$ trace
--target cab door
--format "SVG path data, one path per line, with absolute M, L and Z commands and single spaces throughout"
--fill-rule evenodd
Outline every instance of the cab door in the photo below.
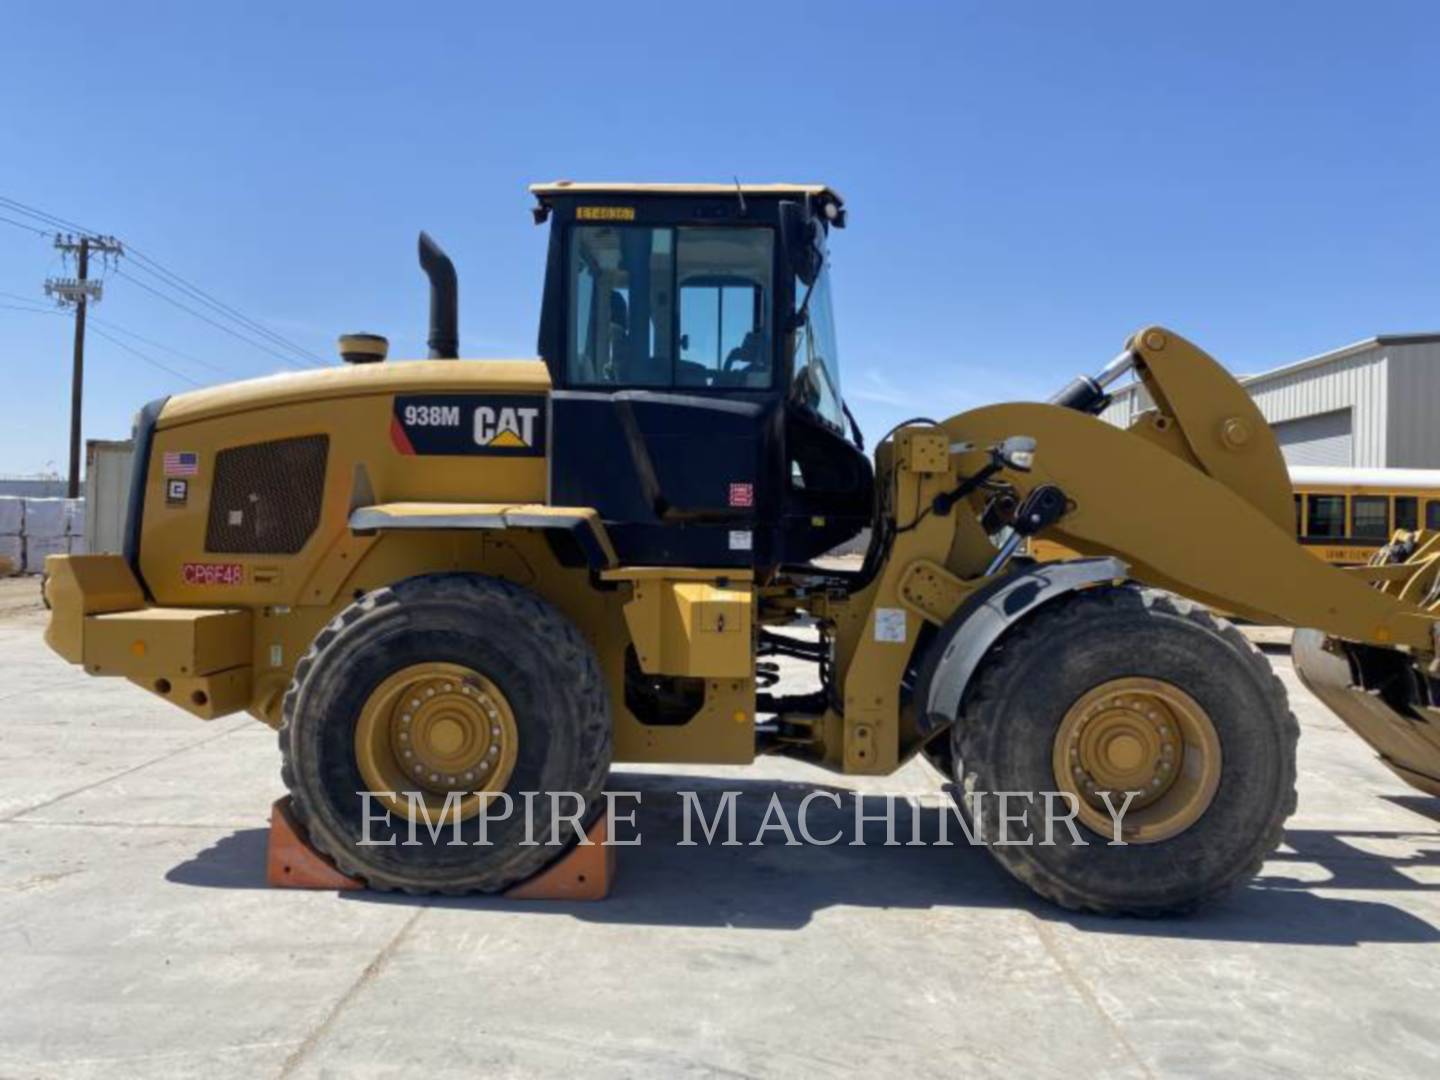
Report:
M 604 519 L 622 561 L 633 564 L 755 567 L 773 559 L 772 527 L 777 515 L 781 393 L 775 373 L 774 326 L 775 231 L 762 226 L 576 224 L 570 227 L 564 256 L 566 289 L 564 359 L 552 398 L 551 500 L 557 504 L 595 507 Z

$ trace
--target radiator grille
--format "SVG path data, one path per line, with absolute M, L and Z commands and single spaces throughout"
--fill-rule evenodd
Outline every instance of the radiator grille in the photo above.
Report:
M 206 543 L 208 553 L 255 554 L 294 554 L 300 550 L 318 525 L 321 510 L 328 446 L 327 435 L 314 435 L 231 448 L 218 452 L 210 501 Z

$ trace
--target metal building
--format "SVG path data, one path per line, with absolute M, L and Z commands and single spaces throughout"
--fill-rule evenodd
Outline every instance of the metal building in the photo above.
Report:
M 1440 333 L 1378 336 L 1241 380 L 1273 428 L 1288 464 L 1398 468 L 1440 468 Z M 1102 418 L 1125 427 L 1135 412 L 1152 406 L 1148 396 L 1138 385 L 1118 392 Z

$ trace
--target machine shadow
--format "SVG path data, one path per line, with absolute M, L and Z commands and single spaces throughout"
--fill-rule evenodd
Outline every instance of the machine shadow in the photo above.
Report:
M 1403 794 L 1401 795 L 1383 795 L 1382 798 L 1391 803 L 1440 823 L 1440 797 L 1420 794 Z
M 197 887 L 237 889 L 267 889 L 266 866 L 269 828 L 238 829 L 168 871 L 164 878 L 171 883 Z
M 621 799 L 616 808 L 623 815 L 636 806 L 635 826 L 617 825 L 617 839 L 642 838 L 641 846 L 618 847 L 615 889 L 604 902 L 520 901 L 497 897 L 419 897 L 364 891 L 339 893 L 345 901 L 573 917 L 588 922 L 636 925 L 799 929 L 832 905 L 911 909 L 1007 908 L 1095 933 L 1182 939 L 1339 946 L 1440 941 L 1440 928 L 1385 902 L 1317 895 L 1313 889 L 1434 890 L 1406 875 L 1408 868 L 1440 866 L 1440 834 L 1420 837 L 1431 842 L 1423 855 L 1389 856 L 1354 847 L 1347 839 L 1383 846 L 1417 834 L 1292 830 L 1260 879 L 1192 915 L 1156 919 L 1110 918 L 1068 913 L 1036 897 L 1002 871 L 985 850 L 969 844 L 952 814 L 946 833 L 954 846 L 940 846 L 939 811 L 932 805 L 917 810 L 901 799 L 894 804 L 894 846 L 885 846 L 887 827 L 883 819 L 865 822 L 859 847 L 851 789 L 764 780 L 616 773 L 609 789 L 641 793 L 640 803 Z M 232 834 L 169 872 L 166 879 L 185 886 L 265 889 L 266 829 L 247 829 Z M 695 791 L 706 820 L 714 820 L 724 792 L 735 792 L 735 846 L 722 845 L 726 826 L 707 844 L 697 814 L 689 823 L 696 846 L 683 846 L 686 813 L 678 791 Z M 816 839 L 840 838 L 831 846 L 788 846 L 778 826 L 759 836 L 772 797 L 777 799 L 792 829 L 798 828 L 801 801 L 814 791 L 833 793 L 841 802 L 816 797 L 807 810 L 807 825 Z M 1320 866 L 1319 881 L 1286 874 L 1286 864 Z M 883 796 L 867 796 L 863 804 L 867 817 L 886 813 Z

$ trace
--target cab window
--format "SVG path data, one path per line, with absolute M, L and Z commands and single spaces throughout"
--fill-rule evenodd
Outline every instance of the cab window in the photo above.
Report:
M 1307 537 L 1316 539 L 1339 538 L 1345 536 L 1345 497 L 1341 495 L 1308 495 L 1307 500 L 1307 518 L 1308 524 Z
M 570 384 L 651 387 L 769 387 L 773 378 L 773 336 L 769 324 L 773 301 L 773 231 L 762 228 L 656 228 L 609 226 L 573 226 L 570 237 L 567 375 Z
M 1426 504 L 1426 529 L 1440 530 L 1440 500 L 1428 500 Z
M 769 229 L 682 229 L 677 230 L 677 276 L 680 301 L 679 349 L 675 383 L 682 386 L 734 386 L 764 388 L 771 384 L 773 346 L 768 317 L 770 311 L 773 234 Z
M 1352 525 L 1351 536 L 1358 539 L 1386 540 L 1390 534 L 1389 523 L 1389 497 L 1385 496 L 1356 495 L 1351 499 L 1352 517 Z

